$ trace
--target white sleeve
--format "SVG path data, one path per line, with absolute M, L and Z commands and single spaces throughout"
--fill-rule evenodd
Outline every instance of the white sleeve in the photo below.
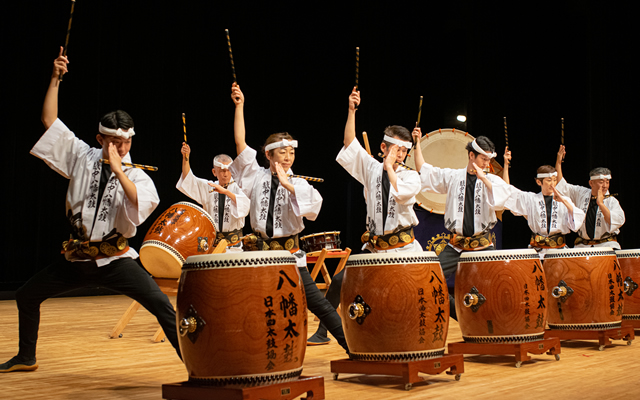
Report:
M 449 179 L 454 175 L 456 171 L 452 169 L 435 167 L 428 163 L 424 163 L 420 171 L 421 191 L 431 192 L 441 194 L 446 194 L 448 191 L 448 187 Z
M 567 223 L 570 230 L 576 232 L 580 229 L 584 222 L 585 214 L 583 210 L 575 206 L 571 200 L 571 199 L 566 196 L 562 197 L 573 206 L 573 219 L 567 209 L 567 219 L 566 223 Z M 564 205 L 561 206 L 565 207 Z
M 238 219 L 246 217 L 250 211 L 250 200 L 240 187 L 236 184 L 232 191 L 235 195 L 236 199 L 236 202 L 230 201 L 230 212 L 233 217 Z
M 290 197 L 293 210 L 296 216 L 305 218 L 312 221 L 316 219 L 321 209 L 323 199 L 319 192 L 305 180 L 297 178 L 292 178 L 291 182 L 294 186 L 294 190 L 295 194 L 290 194 Z
M 43 135 L 31 150 L 30 153 L 37 157 L 42 159 L 48 166 L 69 180 L 77 159 L 87 155 L 90 150 L 90 146 L 83 141 L 77 138 L 60 119 L 56 120 Z
M 611 223 L 607 227 L 607 232 L 616 232 L 625 222 L 625 216 L 624 212 L 621 207 L 618 200 L 613 197 L 610 197 L 607 206 L 610 212 L 610 217 Z
M 207 180 L 196 177 L 190 169 L 186 177 L 183 180 L 182 173 L 176 187 L 178 190 L 198 203 L 204 206 L 210 193 L 208 192 L 213 188 L 208 185 Z
M 251 195 L 256 178 L 257 179 L 260 168 L 256 159 L 257 151 L 248 146 L 246 146 L 244 150 L 235 158 L 229 169 L 233 178 L 242 189 L 247 196 L 251 199 Z
M 415 196 L 420 192 L 421 185 L 420 182 L 420 177 L 418 173 L 414 171 L 410 171 L 410 173 L 403 174 L 402 178 L 398 175 L 396 184 L 398 188 L 397 192 L 393 186 L 394 185 L 390 185 L 390 193 L 396 200 L 398 204 L 406 205 L 410 205 L 416 202 Z
M 528 217 L 528 208 L 527 206 L 529 202 L 528 200 L 530 193 L 522 191 L 511 185 L 511 194 L 504 204 L 504 208 L 509 209 L 514 215 L 519 216 L 524 216 Z
M 513 187 L 509 185 L 501 178 L 495 175 L 487 175 L 487 178 L 491 181 L 492 189 L 489 193 L 488 200 L 490 206 L 495 210 L 503 210 L 506 202 L 510 196 Z
M 556 189 L 560 194 L 564 196 L 569 197 L 574 204 L 578 201 L 578 199 L 581 193 L 590 189 L 576 185 L 569 184 L 564 177 L 556 184 Z
M 160 200 L 154 184 L 150 177 L 140 169 L 132 168 L 125 173 L 136 187 L 137 195 L 137 206 L 130 201 L 127 195 L 124 196 L 125 215 L 134 225 L 138 226 L 144 222 L 158 206 Z
M 349 174 L 366 187 L 366 183 L 368 178 L 369 169 L 380 163 L 365 151 L 360 144 L 357 139 L 354 139 L 347 148 L 343 147 L 337 156 L 336 160 Z

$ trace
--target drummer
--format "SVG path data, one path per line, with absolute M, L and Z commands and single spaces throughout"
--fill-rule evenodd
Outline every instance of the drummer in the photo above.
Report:
M 454 299 L 455 274 L 461 253 L 469 251 L 493 250 L 491 230 L 497 222 L 496 211 L 503 209 L 511 191 L 509 185 L 499 177 L 485 174 L 484 170 L 489 167 L 491 159 L 496 156 L 494 144 L 486 136 L 480 136 L 467 144 L 468 164 L 462 169 L 438 168 L 425 162 L 421 151 L 414 151 L 416 167 L 420 174 L 422 191 L 425 191 L 447 195 L 445 209 L 445 227 L 454 234 L 448 244 L 439 254 L 440 263 L 448 285 L 452 318 L 456 319 Z M 422 135 L 420 128 L 416 127 L 412 133 L 416 143 L 416 149 L 420 149 L 420 139 Z
M 233 83 L 231 97 L 235 105 L 234 135 L 238 154 L 229 169 L 251 202 L 251 225 L 254 232 L 254 241 L 259 244 L 257 250 L 288 250 L 296 257 L 298 267 L 304 286 L 308 308 L 325 324 L 341 346 L 348 351 L 340 317 L 334 308 L 320 292 L 308 271 L 305 252 L 299 249 L 298 234 L 304 229 L 303 218 L 315 220 L 321 209 L 322 198 L 318 191 L 304 179 L 287 176 L 293 174 L 291 168 L 295 158 L 295 150 L 299 144 L 287 133 L 275 133 L 268 137 L 261 151 L 268 163 L 268 168 L 261 168 L 256 160 L 257 152 L 248 146 L 245 140 L 244 107 L 244 96 L 238 85 Z M 245 240 L 245 252 L 249 243 Z
M 556 169 L 549 165 L 543 165 L 537 169 L 536 184 L 541 187 L 541 192 L 537 194 L 530 192 L 524 192 L 511 185 L 511 195 L 505 204 L 505 208 L 510 210 L 514 215 L 521 215 L 525 217 L 532 232 L 529 248 L 533 248 L 539 253 L 541 260 L 548 249 L 556 248 L 567 248 L 565 235 L 572 231 L 576 232 L 584 222 L 584 212 L 573 204 L 569 198 L 561 196 L 556 189 L 557 175 Z M 505 148 L 503 178 L 505 182 L 510 183 L 508 171 L 512 153 Z
M 620 232 L 620 227 L 625 223 L 625 215 L 617 199 L 609 193 L 609 188 L 611 176 L 611 171 L 607 168 L 598 167 L 590 171 L 589 188 L 574 185 L 567 183 L 562 174 L 562 161 L 566 154 L 565 146 L 561 145 L 557 154 L 556 165 L 558 183 L 556 189 L 562 194 L 570 198 L 578 207 L 582 209 L 586 216 L 583 224 L 578 231 L 578 237 L 575 241 L 575 247 L 610 247 L 618 250 L 622 248 L 617 240 L 617 236 Z
M 46 131 L 32 149 L 32 153 L 69 181 L 66 197 L 66 208 L 71 237 L 61 245 L 64 256 L 38 272 L 16 292 L 19 324 L 19 351 L 16 356 L 0 365 L 0 373 L 37 370 L 36 351 L 40 319 L 40 305 L 47 299 L 81 287 L 104 287 L 133 298 L 155 316 L 176 351 L 180 355 L 174 307 L 149 274 L 135 260 L 139 254 L 128 245 L 128 239 L 136 235 L 136 230 L 157 207 L 159 200 L 153 181 L 140 169 L 122 167 L 121 161 L 131 162 L 130 150 L 135 132 L 132 118 L 126 112 L 119 110 L 104 115 L 100 121 L 96 138 L 101 147 L 91 147 L 72 132 L 58 117 L 58 92 L 60 75 L 67 72 L 68 61 L 61 46 L 59 55 L 54 62 L 53 71 L 42 109 L 42 120 Z M 108 160 L 109 164 L 100 163 L 100 159 Z
M 225 238 L 229 243 L 226 251 L 235 252 L 242 251 L 242 230 L 246 217 L 249 213 L 250 207 L 250 201 L 233 178 L 229 169 L 232 162 L 232 158 L 224 154 L 217 155 L 213 160 L 213 174 L 218 180 L 213 182 L 198 178 L 194 175 L 190 167 L 190 146 L 183 142 L 181 152 L 183 157 L 182 164 L 182 173 L 176 187 L 180 191 L 202 205 L 212 218 L 216 229 L 216 243 Z

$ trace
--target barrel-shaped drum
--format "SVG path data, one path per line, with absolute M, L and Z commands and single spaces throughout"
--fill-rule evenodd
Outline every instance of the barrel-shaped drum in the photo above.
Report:
M 640 329 L 640 290 L 637 285 L 640 285 L 640 249 L 632 249 L 628 250 L 615 250 L 623 277 L 625 281 L 623 288 L 625 292 L 625 296 L 623 314 L 622 318 L 625 323 L 629 323 L 636 329 Z
M 544 266 L 548 284 L 547 292 L 550 300 L 548 324 L 550 329 L 567 330 L 604 330 L 621 327 L 624 303 L 623 286 L 623 278 L 614 250 L 607 247 L 591 247 L 593 248 L 550 249 L 546 254 L 544 260 Z
M 468 343 L 488 343 L 509 344 L 524 343 L 543 339 L 548 305 L 545 275 L 537 252 L 532 249 L 518 249 L 514 250 L 479 251 L 461 253 L 455 280 L 455 299 L 457 316 L 464 341 Z
M 147 233 L 140 250 L 140 260 L 147 271 L 156 278 L 179 278 L 183 264 L 188 256 L 210 254 L 214 249 L 214 243 L 216 235 L 215 227 L 212 219 L 206 211 L 197 205 L 187 202 L 180 202 L 173 205 L 158 217 Z
M 296 259 L 287 251 L 257 251 L 244 253 L 224 253 L 189 257 L 183 265 L 178 294 L 176 318 L 179 330 L 179 341 L 183 359 L 189 375 L 189 380 L 201 384 L 221 386 L 247 386 L 269 384 L 294 380 L 300 376 L 306 348 L 307 330 L 307 309 L 303 283 L 296 265 Z
M 392 361 L 401 362 L 423 360 L 442 356 L 448 331 L 449 315 L 449 301 L 447 287 L 437 256 L 434 252 L 406 252 L 401 253 L 367 254 L 351 256 L 346 264 L 341 293 L 343 328 L 352 359 L 363 361 Z

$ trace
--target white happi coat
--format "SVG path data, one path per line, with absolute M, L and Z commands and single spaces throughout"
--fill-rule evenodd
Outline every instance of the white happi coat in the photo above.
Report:
M 295 194 L 292 194 L 279 183 L 275 198 L 276 203 L 273 209 L 273 238 L 286 237 L 300 233 L 304 229 L 303 218 L 315 220 L 320 211 L 322 204 L 322 195 L 304 179 L 289 177 L 289 181 L 294 187 Z M 251 226 L 254 231 L 260 233 L 263 238 L 267 238 L 266 227 L 270 196 L 272 174 L 270 170 L 259 166 L 256 159 L 257 152 L 248 146 L 236 158 L 229 168 L 239 185 L 250 200 L 251 206 L 250 216 Z M 306 266 L 306 262 L 300 262 L 297 266 Z M 286 173 L 290 175 L 294 173 L 290 168 Z
M 388 208 L 383 230 L 382 179 L 384 164 L 374 159 L 360 144 L 356 138 L 347 147 L 343 147 L 336 158 L 337 162 L 352 176 L 364 186 L 367 211 L 367 229 L 371 234 L 379 236 L 392 233 L 399 228 L 418 225 L 419 221 L 413 209 L 413 205 L 416 201 L 415 197 L 420 191 L 420 178 L 418 173 L 398 166 L 396 171 L 397 177 L 397 191 L 392 184 L 389 188 Z M 368 243 L 363 247 L 375 252 L 423 251 L 418 241 L 414 240 L 411 244 L 398 248 L 385 251 L 375 249 Z
M 447 194 L 445 208 L 445 228 L 458 235 L 463 235 L 463 223 L 467 172 L 466 168 L 460 169 L 438 168 L 425 162 L 420 171 L 420 175 L 422 190 L 440 194 Z M 479 177 L 476 181 L 474 192 L 474 235 L 478 235 L 491 229 L 497 222 L 495 211 L 502 210 L 511 192 L 510 187 L 500 177 L 490 174 L 485 175 L 492 184 L 492 191 L 490 192 Z M 461 250 L 453 246 L 456 251 Z
M 217 232 L 227 232 L 243 228 L 246 216 L 249 214 L 250 206 L 250 202 L 248 198 L 237 183 L 232 180 L 226 189 L 235 194 L 236 199 L 235 203 L 226 195 L 222 225 L 219 220 L 219 193 L 215 191 L 211 193 L 212 187 L 208 185 L 210 181 L 196 177 L 190 169 L 184 180 L 181 176 L 176 186 L 178 190 L 202 205 L 204 209 L 208 212 L 214 221 Z M 220 184 L 216 180 L 214 184 Z
M 153 182 L 143 170 L 122 166 L 124 174 L 136 185 L 138 202 L 137 206 L 128 199 L 119 181 L 112 172 L 104 190 L 102 199 L 97 199 L 102 167 L 100 160 L 103 156 L 101 148 L 93 148 L 78 138 L 58 118 L 45 133 L 31 150 L 31 154 L 40 158 L 54 170 L 64 177 L 70 180 L 66 197 L 66 211 L 73 215 L 80 214 L 82 226 L 91 241 L 100 241 L 115 228 L 120 233 L 127 239 L 136 235 L 136 227 L 144 222 L 159 204 L 159 198 Z M 131 246 L 128 251 L 122 255 L 95 260 L 98 266 L 103 266 L 118 258 L 137 258 L 138 254 Z M 132 162 L 129 152 L 123 159 L 124 162 Z M 94 215 L 97 219 L 94 225 Z
M 573 206 L 573 217 L 565 205 L 552 199 L 550 227 L 548 231 L 547 222 L 547 210 L 545 200 L 542 193 L 525 192 L 511 186 L 511 195 L 506 202 L 504 207 L 510 210 L 514 215 L 527 217 L 528 225 L 533 233 L 544 236 L 549 236 L 560 233 L 565 235 L 572 231 L 576 231 L 583 223 L 585 217 L 585 213 L 577 207 Z M 542 255 L 546 249 L 540 249 L 536 248 Z M 563 196 L 564 199 L 573 205 L 569 198 Z
M 617 236 L 620 232 L 619 228 L 625 223 L 625 215 L 618 201 L 615 197 L 612 196 L 604 199 L 605 206 L 610 210 L 610 224 L 608 224 L 599 208 L 596 213 L 595 234 L 592 233 L 594 239 L 601 239 L 607 232 Z M 561 194 L 570 198 L 578 208 L 582 209 L 586 215 L 591 197 L 591 189 L 586 187 L 569 184 L 563 177 L 560 182 L 557 183 L 556 188 Z M 621 249 L 620 245 L 616 240 L 595 245 L 597 247 L 611 247 L 615 249 Z M 578 231 L 579 236 L 586 240 L 590 237 L 586 232 L 586 225 L 584 222 Z M 591 247 L 582 244 L 575 247 Z

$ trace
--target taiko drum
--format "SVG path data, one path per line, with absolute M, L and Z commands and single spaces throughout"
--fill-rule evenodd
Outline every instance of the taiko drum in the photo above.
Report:
M 408 252 L 402 253 L 368 254 L 351 256 L 346 264 L 341 293 L 342 314 L 344 332 L 352 359 L 363 361 L 395 361 L 399 362 L 423 360 L 443 356 L 449 321 L 449 301 L 447 287 L 437 256 L 434 252 Z
M 621 324 L 624 304 L 623 281 L 622 273 L 613 249 L 606 247 L 591 248 L 551 249 L 546 253 L 544 260 L 544 267 L 549 285 L 547 291 L 550 298 L 548 326 L 552 329 L 565 330 L 603 330 L 615 328 L 619 328 Z
M 323 232 L 304 236 L 300 238 L 301 246 L 304 251 L 307 252 L 321 251 L 322 249 L 333 250 L 339 250 L 341 246 L 340 233 L 339 231 L 335 231 L 331 232 Z
M 294 380 L 300 376 L 306 348 L 307 330 L 307 309 L 304 288 L 294 257 L 287 251 L 257 251 L 244 253 L 226 253 L 188 257 L 182 269 L 177 300 L 177 320 L 181 353 L 191 381 L 201 384 L 221 386 L 244 386 L 263 385 Z
M 518 249 L 514 250 L 484 251 L 465 252 L 461 254 L 455 279 L 455 301 L 458 320 L 464 341 L 470 343 L 498 343 L 511 344 L 531 342 L 543 339 L 549 301 L 547 293 L 545 275 L 537 252 L 532 249 Z
M 194 204 L 187 202 L 179 202 L 170 207 L 158 217 L 147 233 L 140 249 L 140 260 L 147 271 L 156 278 L 179 278 L 183 264 L 189 256 L 196 255 L 210 254 L 214 249 L 214 244 L 216 232 L 212 218 L 205 210 Z
M 637 289 L 640 282 L 640 249 L 632 249 L 628 250 L 615 250 L 621 268 L 622 276 L 625 279 L 623 289 L 626 295 L 624 302 L 624 306 L 622 320 L 626 323 L 630 323 L 635 329 L 640 329 L 640 290 Z

